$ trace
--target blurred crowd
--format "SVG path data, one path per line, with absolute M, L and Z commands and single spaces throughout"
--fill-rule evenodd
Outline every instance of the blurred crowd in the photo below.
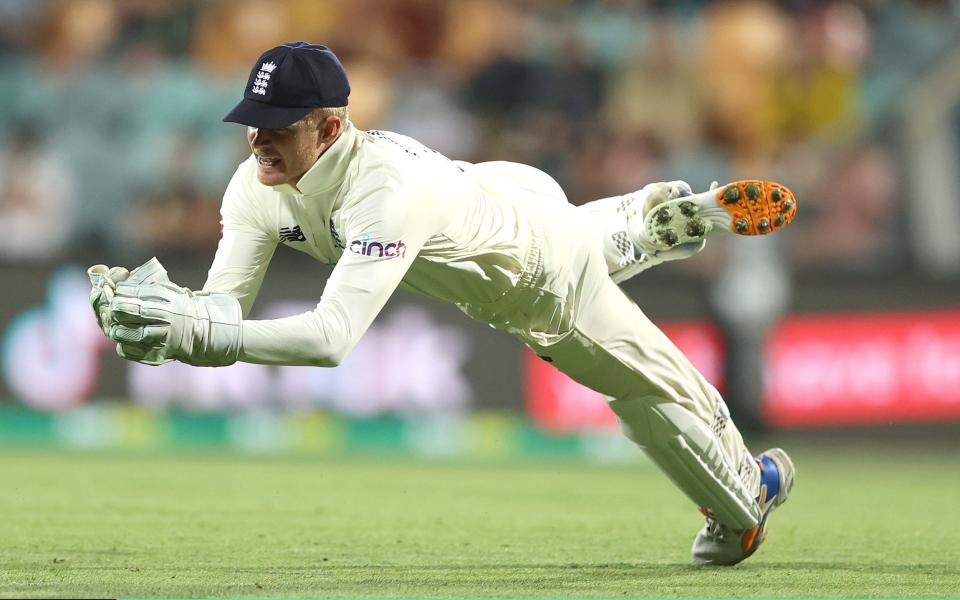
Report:
M 949 1 L 849 1 L 453 0 L 0 0 L 0 261 L 56 260 L 79 248 L 136 248 L 165 254 L 212 252 L 219 234 L 218 209 L 225 183 L 247 153 L 241 128 L 220 119 L 240 97 L 249 67 L 262 50 L 281 42 L 301 39 L 329 45 L 342 57 L 352 82 L 351 116 L 360 129 L 382 128 L 409 134 L 453 158 L 475 161 L 502 159 L 534 164 L 555 176 L 576 204 L 633 190 L 657 180 L 684 179 L 703 189 L 713 180 L 761 178 L 782 180 L 801 197 L 801 216 L 784 239 L 788 261 L 798 270 L 868 273 L 910 268 L 903 251 L 909 233 L 897 225 L 905 200 L 900 146 L 888 127 L 910 85 L 957 45 L 958 7 Z M 687 267 L 707 274 L 720 253 Z

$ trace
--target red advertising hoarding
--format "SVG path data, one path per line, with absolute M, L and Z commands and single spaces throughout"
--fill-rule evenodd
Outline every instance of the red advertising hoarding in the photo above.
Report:
M 775 328 L 767 340 L 765 356 L 765 389 L 760 412 L 767 423 L 777 427 L 820 425 L 873 424 L 892 422 L 949 420 L 960 418 L 960 310 L 927 312 L 861 313 L 791 317 Z

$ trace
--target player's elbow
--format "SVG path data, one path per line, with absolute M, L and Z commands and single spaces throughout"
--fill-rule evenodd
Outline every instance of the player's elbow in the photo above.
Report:
M 340 344 L 335 346 L 330 354 L 329 359 L 333 364 L 333 366 L 337 366 L 344 361 L 354 348 L 359 340 L 355 339 L 346 339 Z
M 315 366 L 328 367 L 336 367 L 344 361 L 359 340 L 360 336 L 351 325 L 348 312 L 337 303 L 325 298 L 318 306 L 316 310 L 309 313 L 311 327 L 307 328 L 307 333 L 311 338 L 310 364 Z
M 341 353 L 334 353 L 326 352 L 324 353 L 312 358 L 309 362 L 309 366 L 332 368 L 339 366 L 344 359 L 346 355 Z
M 330 368 L 339 366 L 346 358 L 355 345 L 353 341 L 341 342 L 343 343 L 326 344 L 315 353 L 309 361 L 311 366 L 325 367 Z

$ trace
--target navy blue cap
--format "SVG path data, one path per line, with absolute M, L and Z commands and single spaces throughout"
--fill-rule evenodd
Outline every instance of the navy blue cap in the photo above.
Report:
M 347 106 L 350 87 L 344 68 L 335 54 L 328 47 L 301 42 L 291 42 L 270 49 L 260 56 L 252 68 L 244 94 L 244 99 L 224 117 L 223 121 L 238 123 L 259 128 L 283 128 L 299 120 L 317 108 Z

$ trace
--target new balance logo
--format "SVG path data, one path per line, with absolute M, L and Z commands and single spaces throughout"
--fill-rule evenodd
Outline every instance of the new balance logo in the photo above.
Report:
M 334 223 L 332 217 L 329 222 L 329 227 L 332 239 L 336 247 L 340 249 L 345 249 L 342 240 L 339 235 L 335 228 Z
M 295 242 L 303 242 L 307 240 L 299 225 L 295 225 L 293 228 L 287 227 L 280 228 L 279 237 L 280 241 Z

